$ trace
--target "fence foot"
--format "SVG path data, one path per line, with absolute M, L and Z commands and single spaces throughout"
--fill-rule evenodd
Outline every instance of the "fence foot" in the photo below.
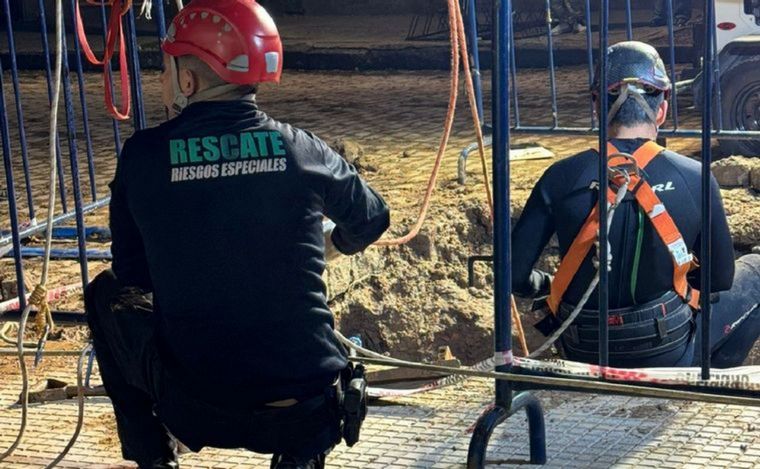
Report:
M 524 408 L 528 418 L 530 441 L 530 464 L 541 465 L 546 464 L 546 442 L 543 410 L 539 400 L 529 392 L 521 392 L 515 396 L 509 409 L 498 405 L 489 410 L 479 418 L 472 436 L 469 447 L 467 465 L 467 469 L 480 469 L 484 467 L 489 440 L 495 428 L 516 412 Z

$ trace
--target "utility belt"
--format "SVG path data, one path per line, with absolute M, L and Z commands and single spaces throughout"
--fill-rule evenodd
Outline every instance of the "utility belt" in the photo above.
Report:
M 659 298 L 641 305 L 609 311 L 609 356 L 630 359 L 641 359 L 667 353 L 680 347 L 690 340 L 694 327 L 694 313 L 691 307 L 674 292 L 669 292 Z M 598 355 L 598 311 L 583 309 L 574 322 L 562 335 L 562 343 L 569 355 L 594 356 Z M 558 312 L 561 322 L 568 318 L 574 307 L 562 302 Z
M 324 395 L 319 395 L 300 402 L 292 399 L 266 404 L 266 408 L 285 406 L 309 405 L 311 403 L 326 403 L 335 417 L 335 421 L 339 422 L 340 436 L 335 443 L 339 443 L 341 438 L 350 447 L 354 446 L 359 440 L 362 425 L 367 415 L 367 383 L 364 366 L 360 364 L 356 365 L 350 363 L 340 374 L 334 384 L 325 389 Z

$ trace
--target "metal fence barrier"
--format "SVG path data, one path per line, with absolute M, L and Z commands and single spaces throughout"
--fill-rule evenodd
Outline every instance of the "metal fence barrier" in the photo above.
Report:
M 679 72 L 677 65 L 676 29 L 673 20 L 674 0 L 666 0 L 667 28 L 667 46 L 660 50 L 675 84 L 670 101 L 672 125 L 660 130 L 660 138 L 702 138 L 702 129 L 684 124 L 684 113 L 678 97 L 690 90 L 694 96 L 694 106 L 701 109 L 706 95 L 711 96 L 712 135 L 718 139 L 727 152 L 760 154 L 760 120 L 757 109 L 760 104 L 760 82 L 739 89 L 734 83 L 738 75 L 749 73 L 756 67 L 760 47 L 757 42 L 746 42 L 746 37 L 760 33 L 760 0 L 746 0 L 744 8 L 736 2 L 723 3 L 721 12 L 728 12 L 726 20 L 716 24 L 716 2 L 710 2 L 701 23 L 693 27 L 695 55 L 700 55 L 700 47 L 710 43 L 711 63 L 704 60 L 696 77 L 676 82 Z M 512 13 L 509 17 L 510 27 L 507 35 L 510 84 L 511 116 L 511 132 L 517 135 L 562 135 L 593 136 L 598 134 L 599 128 L 590 94 L 588 98 L 587 126 L 580 125 L 577 117 L 568 125 L 560 121 L 559 113 L 555 56 L 557 52 L 550 11 L 550 0 L 544 0 L 544 33 L 546 40 L 546 57 L 549 86 L 546 90 L 552 105 L 544 115 L 550 116 L 550 124 L 543 119 L 526 119 L 521 111 L 521 101 L 535 97 L 521 95 L 518 83 L 519 71 L 517 57 L 520 47 L 516 47 L 515 22 L 521 15 Z M 494 28 L 478 20 L 479 2 L 475 0 L 463 0 L 466 4 L 468 35 L 468 45 L 472 59 L 472 71 L 481 112 L 483 105 L 479 50 L 478 43 L 484 35 L 479 27 Z M 592 29 L 596 29 L 608 44 L 609 23 L 594 25 L 592 19 L 592 5 L 590 0 L 584 0 L 585 39 L 587 79 L 590 88 L 595 68 L 595 54 L 599 51 L 593 42 Z M 630 0 L 626 0 L 624 26 L 627 40 L 636 39 Z M 461 152 L 460 159 L 459 179 L 462 184 L 466 179 L 466 164 L 468 157 L 477 147 L 471 144 Z M 491 125 L 484 125 L 484 130 L 490 134 Z M 727 91 L 732 99 L 723 101 Z
M 494 249 L 493 253 L 495 293 L 494 314 L 495 359 L 497 372 L 521 373 L 512 366 L 512 326 L 510 313 L 511 277 L 510 165 L 509 150 L 513 134 L 550 134 L 599 135 L 599 194 L 606 194 L 608 189 L 607 164 L 608 126 L 598 126 L 591 107 L 589 128 L 569 128 L 560 126 L 557 110 L 551 26 L 547 21 L 547 36 L 551 90 L 552 125 L 544 126 L 527 124 L 521 120 L 516 75 L 514 36 L 512 25 L 513 0 L 493 0 L 493 11 L 492 137 L 493 145 Z M 760 139 L 760 131 L 724 130 L 721 96 L 721 70 L 716 38 L 715 1 L 706 0 L 704 13 L 705 32 L 703 63 L 701 103 L 701 129 L 681 128 L 676 93 L 672 99 L 673 127 L 660 133 L 666 136 L 700 137 L 702 141 L 701 289 L 709 293 L 712 267 L 710 263 L 711 239 L 710 168 L 712 160 L 712 137 L 731 139 Z M 470 445 L 468 460 L 468 468 L 483 468 L 488 441 L 494 429 L 509 416 L 525 407 L 528 414 L 531 448 L 530 455 L 531 463 L 541 464 L 546 461 L 544 426 L 539 402 L 527 392 L 538 387 L 497 379 L 495 383 L 495 405 L 478 420 Z M 608 324 L 609 315 L 608 290 L 609 281 L 607 269 L 601 268 L 599 285 L 599 366 L 606 367 L 609 359 Z M 710 379 L 710 294 L 701 296 L 702 343 L 698 345 L 701 351 L 701 380 Z M 610 0 L 602 0 L 599 22 L 598 60 L 602 83 L 606 83 L 607 59 L 606 51 L 609 44 L 609 26 Z M 673 0 L 667 0 L 670 65 L 671 73 L 675 73 L 673 18 Z M 594 56 L 591 40 L 590 1 L 586 0 L 586 13 L 589 84 L 594 70 Z M 600 93 L 599 122 L 607 122 L 607 93 Z M 470 18 L 470 43 L 473 56 L 477 57 L 477 32 L 472 29 L 475 24 Z M 626 2 L 626 37 L 633 37 L 630 2 Z M 599 220 L 606 220 L 608 208 L 606 197 L 599 197 Z M 602 228 L 599 234 L 599 246 L 607 246 L 608 232 Z M 599 265 L 607 265 L 608 251 L 601 249 Z M 541 389 L 570 389 L 560 386 L 542 386 Z M 474 70 L 474 78 L 480 79 L 479 72 Z
M 82 286 L 88 283 L 88 259 L 105 257 L 103 252 L 88 250 L 84 215 L 108 205 L 109 197 L 99 192 L 99 182 L 96 173 L 90 109 L 92 103 L 88 103 L 82 54 L 74 23 L 76 0 L 65 0 L 68 20 L 66 28 L 74 44 L 67 44 L 64 36 L 64 60 L 63 91 L 65 114 L 65 130 L 60 130 L 56 147 L 60 207 L 56 207 L 55 225 L 75 220 L 76 229 L 67 236 L 77 240 L 76 249 L 60 249 L 56 257 L 79 260 Z M 26 306 L 23 258 L 39 256 L 38 249 L 22 247 L 22 242 L 46 230 L 46 221 L 38 222 L 37 217 L 40 208 L 34 198 L 44 193 L 45 188 L 32 183 L 35 176 L 32 169 L 27 133 L 29 124 L 25 121 L 24 104 L 17 63 L 16 37 L 19 31 L 14 31 L 9 0 L 2 0 L 9 60 L 0 65 L 0 123 L 5 179 L 4 195 L 7 199 L 7 218 L 10 222 L 10 230 L 0 234 L 0 255 L 14 258 L 17 291 L 21 310 Z M 135 30 L 135 11 L 131 8 L 123 19 L 127 42 L 119 47 L 126 47 L 132 88 L 132 127 L 136 130 L 146 127 L 140 76 L 141 69 Z M 52 100 L 51 52 L 48 40 L 48 14 L 45 0 L 38 0 L 39 18 L 39 35 L 44 65 L 48 102 Z M 152 5 L 156 36 L 160 40 L 165 34 L 164 3 L 156 0 Z M 114 119 L 112 125 L 114 156 L 118 156 L 121 150 L 122 130 L 120 123 Z M 7 101 L 3 67 L 10 68 L 13 102 Z M 99 8 L 104 45 L 107 25 L 107 2 L 102 2 Z M 12 106 L 15 111 L 15 122 L 11 123 L 9 110 Z M 15 177 L 19 160 L 23 178 Z M 80 150 L 79 138 L 84 139 L 84 155 Z M 69 168 L 64 168 L 67 155 Z M 65 139 L 66 149 L 59 141 Z M 23 199 L 16 197 L 19 193 L 24 195 Z M 77 107 L 82 115 L 77 115 Z
M 599 162 L 600 193 L 606 193 L 608 184 L 606 158 L 607 127 L 597 127 L 593 106 L 589 101 L 588 126 L 562 127 L 559 115 L 554 43 L 550 22 L 546 21 L 546 31 L 551 108 L 550 125 L 529 122 L 521 116 L 512 0 L 493 0 L 490 15 L 493 57 L 491 122 L 493 153 L 494 224 L 495 342 L 496 372 L 516 373 L 512 366 L 511 279 L 510 161 L 509 148 L 513 134 L 560 135 L 598 135 L 601 155 Z M 99 193 L 80 45 L 75 33 L 72 46 L 76 57 L 72 68 L 64 52 L 65 141 L 68 151 L 68 175 L 64 174 L 64 148 L 59 141 L 57 147 L 61 206 L 55 225 L 75 220 L 76 228 L 60 228 L 57 235 L 77 239 L 77 249 L 56 251 L 56 258 L 76 258 L 79 262 L 82 287 L 88 283 L 88 259 L 109 257 L 103 251 L 88 249 L 88 237 L 103 231 L 95 227 L 85 227 L 85 214 L 107 205 L 109 198 Z M 13 255 L 19 306 L 2 318 L 13 318 L 25 307 L 24 258 L 39 255 L 39 250 L 22 246 L 23 241 L 45 230 L 45 224 L 37 222 L 37 207 L 31 165 L 13 31 L 8 0 L 2 0 L 5 11 L 5 21 L 10 60 L 0 65 L 0 127 L 10 231 L 0 234 L 0 253 Z M 702 139 L 702 289 L 710 290 L 710 164 L 712 160 L 711 138 L 757 143 L 760 134 L 750 121 L 737 124 L 733 116 L 728 130 L 722 99 L 723 59 L 736 68 L 742 50 L 719 49 L 714 1 L 707 1 L 704 13 L 705 33 L 702 75 L 692 83 L 699 85 L 702 114 L 701 128 L 682 127 L 676 90 L 672 97 L 673 126 L 661 134 L 670 137 L 698 137 Z M 468 467 L 482 467 L 489 438 L 495 428 L 517 410 L 526 409 L 531 433 L 531 462 L 540 464 L 546 461 L 543 413 L 539 401 L 528 392 L 537 386 L 497 378 L 495 385 L 495 406 L 478 421 L 471 442 Z M 128 39 L 126 44 L 132 91 L 132 127 L 136 130 L 146 127 L 134 11 L 130 10 L 123 20 Z M 467 21 L 473 73 L 481 118 L 485 115 L 477 44 L 478 8 L 475 0 L 466 0 Z M 599 296 L 599 354 L 601 367 L 608 364 L 608 275 L 606 269 L 600 269 Z M 609 41 L 610 0 L 602 0 L 597 54 L 604 83 L 606 70 L 606 51 Z M 709 335 L 710 309 L 709 295 L 703 295 L 701 320 L 703 331 L 701 376 L 704 380 L 710 377 Z M 51 96 L 51 68 L 44 0 L 37 0 L 40 11 L 40 38 L 46 66 L 47 94 Z M 585 0 L 587 72 L 589 85 L 594 71 L 590 0 Z M 675 36 L 672 16 L 673 0 L 667 0 L 670 72 L 675 75 Z M 158 39 L 166 33 L 163 1 L 153 1 L 153 11 Z M 630 0 L 625 0 L 626 38 L 635 38 Z M 3 67 L 10 68 L 14 102 L 6 101 Z M 114 119 L 112 128 L 115 156 L 120 152 L 122 127 Z M 81 321 L 82 314 L 56 313 L 63 323 Z M 606 93 L 601 93 L 600 122 L 607 120 Z M 17 140 L 11 134 L 11 107 L 15 113 Z M 604 198 L 600 198 L 600 219 L 606 219 L 607 207 Z M 79 153 L 76 138 L 81 135 L 85 139 L 84 154 Z M 100 5 L 102 28 L 106 29 L 106 6 Z M 600 245 L 607 246 L 607 232 L 600 230 Z M 600 265 L 606 265 L 607 251 L 601 250 Z M 14 173 L 19 165 L 24 178 L 16 179 Z M 78 125 L 76 110 L 77 98 L 82 120 Z M 76 0 L 68 0 L 72 18 Z M 549 389 L 568 389 L 572 386 L 545 386 Z M 78 97 L 73 90 L 72 77 L 76 79 Z M 73 196 L 73 208 L 68 197 L 67 187 Z M 80 174 L 81 159 L 85 161 L 84 171 Z M 17 201 L 17 192 L 24 197 Z

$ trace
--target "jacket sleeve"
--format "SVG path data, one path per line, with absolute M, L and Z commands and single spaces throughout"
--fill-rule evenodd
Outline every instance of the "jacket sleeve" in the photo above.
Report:
M 342 253 L 348 255 L 362 251 L 375 241 L 388 229 L 390 222 L 389 209 L 382 197 L 369 186 L 358 174 L 355 168 L 349 164 L 326 144 L 318 138 L 314 137 L 318 150 L 322 155 L 327 177 L 324 192 L 325 215 L 337 224 L 331 238 L 336 248 Z
M 711 176 L 711 196 L 712 218 L 710 226 L 712 242 L 710 259 L 711 265 L 711 293 L 729 290 L 733 283 L 735 265 L 734 260 L 735 256 L 733 243 L 721 197 L 719 186 L 715 178 Z M 700 269 L 696 269 L 689 274 L 689 284 L 701 291 L 701 276 Z M 696 253 L 698 260 L 700 256 L 702 235 L 700 233 L 692 247 L 692 252 Z
M 152 286 L 142 238 L 140 233 L 128 206 L 127 197 L 127 183 L 125 175 L 125 167 L 127 163 L 130 144 L 129 139 L 125 144 L 118 162 L 115 177 L 109 186 L 111 190 L 110 213 L 110 226 L 112 238 L 111 250 L 112 254 L 112 269 L 122 285 L 139 287 L 151 291 Z
M 552 278 L 550 274 L 533 268 L 551 237 L 555 231 L 550 200 L 546 182 L 548 170 L 541 178 L 533 189 L 522 214 L 512 233 L 512 288 L 516 295 L 529 298 L 541 296 L 548 294 Z

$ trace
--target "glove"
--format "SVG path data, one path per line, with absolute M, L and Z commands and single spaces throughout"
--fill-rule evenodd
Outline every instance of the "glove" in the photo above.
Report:
M 337 249 L 332 240 L 332 236 L 333 230 L 331 229 L 325 232 L 324 238 L 325 248 L 325 260 L 328 262 L 333 261 L 340 257 L 343 254 Z

